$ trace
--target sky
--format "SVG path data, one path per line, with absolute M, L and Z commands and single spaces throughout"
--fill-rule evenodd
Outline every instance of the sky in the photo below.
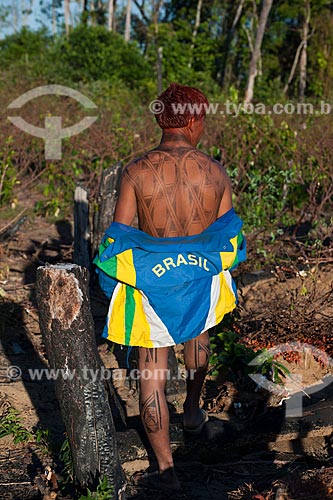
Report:
M 20 30 L 24 24 L 25 25 L 34 30 L 46 26 L 51 32 L 52 28 L 51 0 L 0 0 L 1 31 L 0 36 L 2 38 L 8 34 L 12 34 L 15 30 Z M 75 1 L 71 1 L 71 10 L 74 18 L 78 15 L 79 9 L 79 2 Z M 59 9 L 59 23 L 63 23 L 63 14 L 62 9 Z M 3 20 L 3 13 L 7 11 L 9 16 L 6 16 L 6 21 Z M 47 12 L 43 12 L 43 7 L 49 11 Z M 22 12 L 26 9 L 26 13 Z

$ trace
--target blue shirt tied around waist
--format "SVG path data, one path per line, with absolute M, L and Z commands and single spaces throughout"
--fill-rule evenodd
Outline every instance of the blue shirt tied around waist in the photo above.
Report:
M 246 242 L 241 232 L 242 222 L 232 208 L 198 235 L 172 238 L 157 238 L 135 228 L 115 222 L 107 229 L 94 262 L 97 267 L 101 288 L 111 300 L 107 323 L 102 335 L 113 341 L 126 345 L 138 345 L 144 347 L 160 347 L 182 343 L 196 336 L 220 322 L 224 315 L 235 307 L 237 299 L 236 288 L 229 272 L 246 259 Z

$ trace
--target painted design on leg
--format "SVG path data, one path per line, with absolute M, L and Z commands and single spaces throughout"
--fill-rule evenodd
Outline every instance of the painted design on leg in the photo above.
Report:
M 154 391 L 146 400 L 143 404 L 141 412 L 142 412 L 142 419 L 147 433 L 156 433 L 162 429 L 162 419 L 160 403 L 160 399 L 158 391 Z
M 204 344 L 197 340 L 195 340 L 194 345 L 194 353 L 195 365 L 196 369 L 200 369 L 208 367 L 207 366 L 209 361 L 210 351 L 209 345 Z
M 145 351 L 146 351 L 145 360 L 146 363 L 155 363 L 155 365 L 158 361 L 158 359 L 157 348 L 146 348 Z

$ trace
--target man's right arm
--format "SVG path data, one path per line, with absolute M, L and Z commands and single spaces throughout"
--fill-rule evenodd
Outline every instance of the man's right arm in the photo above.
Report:
M 132 224 L 136 214 L 137 210 L 137 203 L 134 186 L 130 179 L 128 172 L 128 167 L 126 167 L 123 176 L 120 187 L 120 191 L 114 214 L 114 222 L 116 222 L 128 225 Z

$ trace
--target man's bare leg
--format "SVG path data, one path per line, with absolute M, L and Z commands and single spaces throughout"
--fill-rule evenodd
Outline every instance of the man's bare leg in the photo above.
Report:
M 187 396 L 184 405 L 184 426 L 190 428 L 196 427 L 203 420 L 203 412 L 200 410 L 199 405 L 201 392 L 207 371 L 210 356 L 209 337 L 208 330 L 197 337 L 184 343 L 184 355 L 185 365 L 188 372 L 187 381 Z
M 150 443 L 156 456 L 159 466 L 160 480 L 171 488 L 179 488 L 179 482 L 174 470 L 174 465 L 170 446 L 169 429 L 169 412 L 165 395 L 165 387 L 168 371 L 168 347 L 162 348 L 144 348 L 138 347 L 138 367 L 140 375 L 140 408 L 141 418 L 147 434 Z

